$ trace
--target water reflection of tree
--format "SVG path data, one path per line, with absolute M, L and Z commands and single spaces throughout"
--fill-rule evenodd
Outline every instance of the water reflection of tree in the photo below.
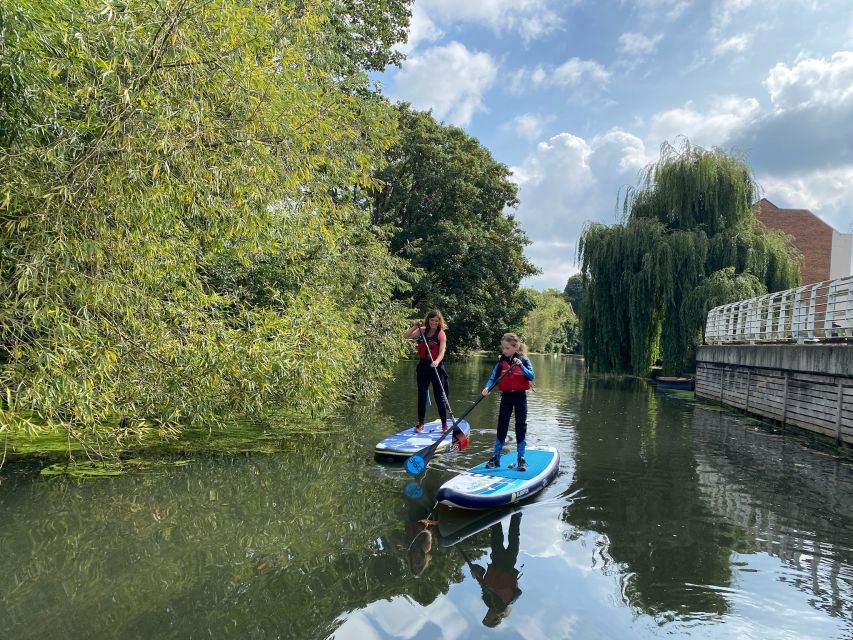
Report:
M 693 416 L 692 433 L 698 464 L 699 487 L 706 504 L 745 533 L 736 550 L 741 553 L 763 552 L 778 557 L 794 570 L 785 576 L 785 581 L 808 595 L 808 602 L 817 609 L 852 623 L 853 614 L 853 470 L 849 460 L 842 460 L 836 451 L 813 450 L 794 436 L 771 433 L 767 427 L 750 427 L 730 413 L 696 406 Z
M 732 577 L 729 559 L 738 532 L 705 507 L 696 473 L 696 462 L 692 454 L 688 418 L 690 409 L 686 403 L 657 398 L 645 382 L 611 378 L 591 378 L 569 402 L 576 404 L 575 452 L 576 464 L 574 489 L 581 496 L 564 510 L 564 519 L 572 526 L 597 532 L 607 541 L 606 553 L 620 569 L 623 596 L 630 605 L 660 619 L 724 614 L 730 606 L 719 588 L 729 586 Z
M 463 577 L 459 560 L 450 554 L 437 554 L 424 574 L 417 578 L 383 538 L 405 523 L 395 512 L 403 500 L 398 478 L 383 478 L 361 460 L 348 462 L 348 452 L 330 449 L 278 456 L 239 457 L 201 462 L 148 475 L 92 481 L 21 479 L 29 491 L 0 493 L 0 545 L 5 560 L 0 585 L 4 605 L 0 626 L 10 638 L 84 637 L 276 637 L 327 638 L 347 613 L 382 599 L 405 596 L 425 606 Z

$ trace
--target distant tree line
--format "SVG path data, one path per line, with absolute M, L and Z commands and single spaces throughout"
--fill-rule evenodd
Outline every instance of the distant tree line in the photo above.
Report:
M 575 354 L 580 352 L 580 327 L 578 318 L 565 294 L 555 289 L 548 289 L 541 291 L 525 290 L 534 306 L 527 314 L 522 331 L 522 336 L 531 351 L 538 353 Z

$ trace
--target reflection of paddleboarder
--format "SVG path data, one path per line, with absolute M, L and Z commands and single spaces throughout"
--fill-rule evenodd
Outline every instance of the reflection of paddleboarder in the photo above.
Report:
M 431 559 L 431 555 L 433 536 L 432 531 L 433 521 L 421 520 L 416 522 L 407 522 L 405 526 L 405 535 L 407 540 L 410 540 L 406 553 L 408 565 L 411 572 L 416 577 L 421 575 L 428 565 Z
M 482 623 L 489 627 L 496 627 L 512 611 L 510 606 L 522 593 L 517 580 L 521 574 L 515 567 L 519 550 L 521 512 L 511 517 L 507 544 L 504 548 L 504 537 L 501 522 L 495 524 L 490 528 L 491 546 L 490 563 L 486 569 L 477 564 L 468 563 L 473 576 L 481 586 L 483 600 L 488 608 Z
M 392 548 L 404 555 L 407 565 L 413 575 L 419 577 L 430 563 L 433 539 L 433 531 L 436 521 L 429 519 L 431 515 L 423 516 L 428 512 L 418 500 L 409 503 L 406 515 L 402 534 L 392 534 L 389 538 Z

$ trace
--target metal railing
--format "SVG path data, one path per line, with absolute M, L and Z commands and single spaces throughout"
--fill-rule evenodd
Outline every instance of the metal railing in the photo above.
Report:
M 708 312 L 705 333 L 705 343 L 710 345 L 731 343 L 774 342 L 817 342 L 853 339 L 853 275 L 842 278 L 811 284 L 717 307 Z

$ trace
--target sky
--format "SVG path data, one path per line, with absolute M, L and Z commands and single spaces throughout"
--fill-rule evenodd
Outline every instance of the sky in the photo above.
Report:
M 436 120 L 463 128 L 512 170 L 521 202 L 514 214 L 532 242 L 524 252 L 543 272 L 521 283 L 527 287 L 563 289 L 568 277 L 577 271 L 577 241 L 588 220 L 611 224 L 620 221 L 619 201 L 626 188 L 638 186 L 642 169 L 659 158 L 662 143 L 676 144 L 683 135 L 695 146 L 720 148 L 743 157 L 752 168 L 766 198 L 781 208 L 807 208 L 842 233 L 853 232 L 853 0 L 415 0 L 408 43 L 400 48 L 408 55 L 401 68 L 389 68 L 378 78 L 386 96 L 432 112 Z

